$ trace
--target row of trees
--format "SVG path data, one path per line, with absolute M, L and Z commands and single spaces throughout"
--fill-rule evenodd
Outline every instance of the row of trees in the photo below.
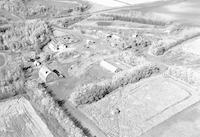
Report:
M 89 16 L 87 15 L 83 15 L 81 16 L 73 17 L 61 18 L 57 20 L 55 20 L 57 21 L 52 24 L 58 25 L 62 27 L 67 27 L 65 28 L 69 27 L 69 26 L 81 21 Z
M 111 17 L 99 16 L 100 15 L 94 16 L 93 14 L 93 16 L 87 19 L 87 21 L 113 21 L 113 17 Z
M 114 19 L 112 20 L 117 20 L 131 22 L 141 23 L 143 24 L 158 25 L 163 26 L 168 24 L 170 23 L 166 21 L 159 18 L 158 16 L 156 19 L 154 15 L 143 14 L 140 12 L 135 12 L 135 14 L 128 14 L 112 13 L 105 13 L 101 14 L 101 16 L 106 17 L 111 17 Z
M 92 137 L 89 130 L 86 128 L 82 126 L 81 122 L 76 119 L 71 113 L 69 110 L 65 109 L 63 105 L 65 103 L 64 102 L 57 99 L 55 97 L 53 94 L 52 90 L 48 88 L 45 84 L 39 84 L 39 86 L 37 86 L 37 82 L 31 81 L 29 81 L 26 83 L 27 91 L 28 89 L 27 94 L 29 97 L 32 104 L 42 116 L 46 119 L 50 129 L 56 130 L 55 131 L 55 136 L 60 137 L 64 136 L 73 137 Z
M 109 94 L 113 91 L 120 87 L 122 87 L 128 84 L 137 82 L 141 80 L 142 79 L 147 78 L 156 73 L 159 73 L 160 69 L 157 65 L 151 64 L 146 64 L 129 70 L 118 73 L 110 80 L 106 80 L 96 83 L 91 83 L 78 88 L 72 93 L 70 97 L 70 101 L 75 105 L 77 106 L 85 104 L 89 104 L 97 101 L 101 99 L 105 96 Z

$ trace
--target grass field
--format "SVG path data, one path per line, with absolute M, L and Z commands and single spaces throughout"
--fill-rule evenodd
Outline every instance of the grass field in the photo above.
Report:
M 184 51 L 198 55 L 200 55 L 200 47 L 199 49 L 200 45 L 200 37 L 199 37 L 195 39 L 193 39 L 191 40 L 182 45 L 182 47 Z
M 92 120 L 110 137 L 114 137 L 118 136 L 122 137 L 127 136 L 139 136 L 153 127 L 158 124 L 199 100 L 199 98 L 194 96 L 198 92 L 190 88 L 178 83 L 170 78 L 166 78 L 161 76 L 157 76 L 140 82 L 137 84 L 132 84 L 118 90 L 117 90 L 108 96 L 97 102 L 90 105 L 86 105 L 79 108 Z
M 0 109 L 1 107 L 0 116 L 0 136 L 3 137 L 53 137 L 53 136 L 45 124 L 37 114 L 29 102 L 24 97 L 20 97 L 20 98 L 11 99 L 7 101 L 3 102 L 0 103 Z

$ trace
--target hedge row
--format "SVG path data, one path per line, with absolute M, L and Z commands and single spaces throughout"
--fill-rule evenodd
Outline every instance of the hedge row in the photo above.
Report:
M 114 19 L 112 20 L 118 20 L 122 21 L 133 22 L 145 24 L 155 25 L 164 26 L 170 23 L 165 21 L 164 21 L 159 18 L 155 19 L 156 18 L 152 18 L 152 16 L 140 15 L 137 16 L 131 15 L 115 14 L 109 14 L 105 13 L 107 14 L 101 14 L 101 16 L 106 17 L 110 17 Z
M 61 105 L 63 104 L 62 102 L 57 100 L 52 93 L 52 91 L 48 89 L 49 88 L 44 86 L 44 85 L 39 87 L 39 88 L 35 86 L 35 82 L 30 82 L 26 84 L 26 87 L 28 87 L 27 91 L 27 95 L 28 95 L 32 104 L 36 109 L 44 118 L 47 124 L 50 129 L 54 134 L 54 136 L 60 137 L 64 136 L 73 137 L 92 137 L 89 130 L 86 128 L 82 126 L 81 122 L 80 122 L 66 109 Z
M 160 70 L 160 68 L 156 65 L 150 64 L 146 64 L 126 71 L 123 71 L 117 74 L 110 80 L 106 80 L 96 83 L 91 83 L 78 88 L 77 90 L 72 93 L 70 97 L 70 101 L 76 106 L 86 104 L 90 104 L 97 101 L 101 99 L 113 91 L 120 87 L 122 87 L 130 83 L 134 83 L 139 81 L 142 79 L 147 78 L 154 74 L 159 72 Z

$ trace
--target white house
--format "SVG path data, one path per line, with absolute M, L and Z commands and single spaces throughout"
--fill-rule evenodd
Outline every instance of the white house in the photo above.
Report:
M 106 61 L 102 60 L 100 63 L 100 66 L 108 70 L 113 73 L 117 73 L 117 72 L 121 71 L 121 69 L 117 67 Z
M 58 78 L 57 74 L 56 74 L 47 67 L 45 66 L 41 66 L 40 70 L 39 71 L 39 75 L 40 79 L 44 82 L 52 82 L 56 80 L 57 78 L 58 80 Z
M 49 48 L 54 52 L 59 52 L 64 50 L 67 49 L 68 46 L 67 45 L 64 41 L 61 41 L 57 39 L 55 39 L 51 40 L 51 42 L 49 44 Z

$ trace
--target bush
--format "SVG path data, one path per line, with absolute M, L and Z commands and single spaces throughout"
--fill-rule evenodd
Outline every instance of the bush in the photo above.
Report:
M 96 83 L 91 83 L 78 88 L 77 90 L 72 93 L 70 97 L 70 101 L 76 106 L 86 104 L 90 104 L 97 101 L 101 99 L 113 91 L 120 87 L 122 87 L 128 84 L 137 82 L 141 80 L 142 79 L 149 77 L 154 74 L 159 72 L 160 68 L 158 66 L 150 64 L 145 64 L 147 65 L 140 66 L 140 67 L 125 71 L 123 71 L 115 75 L 112 79 L 113 80 L 106 80 Z

